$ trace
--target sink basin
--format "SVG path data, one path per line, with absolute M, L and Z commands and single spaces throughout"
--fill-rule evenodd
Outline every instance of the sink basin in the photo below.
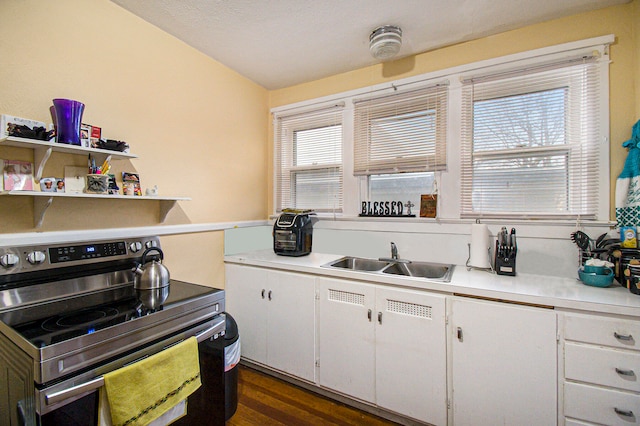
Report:
M 329 268 L 336 268 L 369 273 L 398 275 L 410 277 L 423 278 L 434 281 L 449 282 L 453 271 L 453 265 L 448 265 L 426 262 L 397 262 L 390 260 L 374 259 L 346 256 L 334 261 L 321 266 Z
M 436 279 L 446 281 L 450 281 L 450 276 L 452 272 L 452 266 L 425 262 L 413 262 L 409 263 L 393 263 L 382 271 L 385 273 L 390 274 L 401 275 L 431 279 Z
M 340 259 L 329 264 L 324 266 L 347 269 L 358 271 L 366 271 L 370 272 L 375 271 L 380 271 L 389 265 L 389 262 L 373 259 L 353 257 L 344 257 Z

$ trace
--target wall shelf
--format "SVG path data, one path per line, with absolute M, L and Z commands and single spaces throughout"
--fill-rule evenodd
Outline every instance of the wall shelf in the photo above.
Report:
M 36 183 L 40 181 L 46 163 L 52 152 L 56 152 L 79 155 L 90 155 L 96 159 L 96 164 L 102 164 L 106 161 L 130 159 L 137 158 L 137 155 L 116 151 L 83 147 L 74 145 L 51 142 L 10 136 L 0 139 L 0 146 L 7 146 L 30 149 L 34 149 L 34 163 L 35 169 L 34 178 Z
M 56 198 L 83 198 L 111 200 L 115 199 L 119 200 L 134 201 L 159 201 L 160 205 L 159 216 L 159 222 L 163 224 L 169 211 L 175 206 L 177 201 L 188 201 L 192 199 L 188 197 L 143 196 L 129 196 L 119 195 L 97 194 L 54 193 L 33 191 L 2 191 L 0 196 L 27 196 L 33 198 L 34 208 L 34 228 L 40 228 L 43 222 L 46 211 L 51 205 Z
M 46 163 L 53 152 L 80 155 L 90 155 L 96 160 L 96 164 L 100 164 L 114 160 L 123 160 L 137 158 L 137 155 L 122 152 L 84 147 L 10 136 L 8 137 L 0 138 L 0 147 L 9 146 L 34 150 L 34 163 L 35 169 L 34 178 L 36 182 L 40 181 Z M 33 198 L 34 221 L 34 228 L 41 228 L 47 210 L 56 198 L 77 198 L 90 199 L 140 201 L 159 201 L 159 222 L 164 223 L 166 217 L 177 201 L 187 201 L 192 199 L 185 197 L 143 196 L 133 196 L 98 194 L 72 193 L 57 193 L 34 191 L 0 191 L 0 196 L 25 196 Z

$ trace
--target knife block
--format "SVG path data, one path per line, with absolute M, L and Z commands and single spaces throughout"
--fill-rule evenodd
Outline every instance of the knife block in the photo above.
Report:
M 514 252 L 507 256 L 499 256 L 499 244 L 496 240 L 495 255 L 495 270 L 497 274 L 501 275 L 516 276 L 516 260 L 517 248 Z

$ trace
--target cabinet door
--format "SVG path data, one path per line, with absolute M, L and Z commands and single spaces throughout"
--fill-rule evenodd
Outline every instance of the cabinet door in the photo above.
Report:
M 376 401 L 379 406 L 434 425 L 445 425 L 447 420 L 446 361 L 445 297 L 422 292 L 399 290 L 377 287 L 376 292 Z
M 536 424 L 555 424 L 557 420 L 557 369 L 556 316 L 553 310 L 466 299 L 453 297 L 451 303 L 452 337 L 452 368 L 453 422 L 456 426 L 467 425 L 492 424 L 516 425 L 531 424 L 534 418 Z
M 375 402 L 375 362 L 374 323 L 375 287 L 371 285 L 364 285 L 342 280 L 318 278 L 318 285 L 320 297 L 319 310 L 319 358 L 320 362 L 319 377 L 320 385 L 368 402 Z
M 266 345 L 268 321 L 267 316 L 267 274 L 265 270 L 246 266 L 227 264 L 225 268 L 226 273 L 225 296 L 226 311 L 230 313 L 237 322 L 241 343 L 241 353 L 243 357 L 260 363 L 267 363 Z
M 269 307 L 268 311 L 267 350 L 267 364 L 272 367 L 315 383 L 315 277 L 301 274 L 275 271 L 268 271 L 267 279 L 268 283 L 267 303 Z

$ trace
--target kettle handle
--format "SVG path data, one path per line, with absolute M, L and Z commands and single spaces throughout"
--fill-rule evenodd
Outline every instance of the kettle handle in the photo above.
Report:
M 157 247 L 149 247 L 151 248 L 147 248 L 143 253 L 141 259 L 141 263 L 144 265 L 146 262 L 146 257 L 149 252 L 156 251 L 159 253 L 160 257 L 160 261 L 162 262 L 163 258 L 163 253 L 161 249 Z

